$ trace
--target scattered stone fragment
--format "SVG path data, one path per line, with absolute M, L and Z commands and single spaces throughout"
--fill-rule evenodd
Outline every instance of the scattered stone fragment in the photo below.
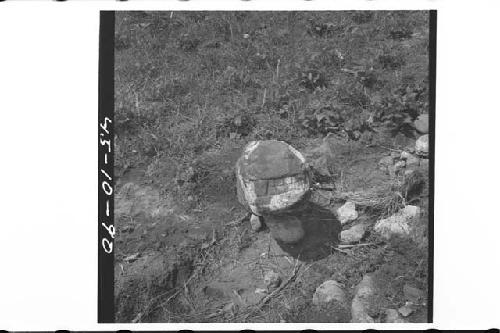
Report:
M 421 115 L 417 117 L 417 118 L 414 122 L 415 129 L 419 132 L 423 134 L 425 134 L 429 133 L 429 115 L 427 114 L 421 114 Z
M 313 296 L 313 305 L 322 305 L 333 302 L 336 302 L 345 307 L 347 303 L 347 298 L 345 293 L 341 285 L 337 282 L 333 280 L 327 280 L 320 285 L 316 290 Z
M 340 238 L 342 243 L 349 244 L 356 243 L 360 241 L 365 235 L 367 230 L 367 225 L 365 224 L 356 224 L 350 228 L 341 232 Z
M 237 305 L 233 302 L 231 302 L 227 303 L 223 308 L 223 311 L 226 312 L 234 313 L 237 309 Z
M 415 304 L 419 304 L 420 303 L 425 299 L 425 295 L 423 291 L 408 284 L 405 284 L 403 288 L 403 293 L 405 297 L 406 300 L 411 302 Z
M 352 221 L 358 218 L 358 213 L 357 213 L 355 204 L 353 202 L 347 201 L 344 205 L 337 209 L 337 214 L 341 224 L 344 224 L 350 221 Z
M 385 323 L 407 323 L 407 321 L 400 316 L 397 310 L 393 309 L 386 309 L 385 314 Z
M 327 138 L 324 138 L 322 144 L 314 149 L 310 149 L 305 155 L 308 164 L 313 168 L 314 172 L 322 176 L 331 177 L 330 166 L 334 160 L 334 156 Z
M 351 322 L 356 323 L 374 323 L 373 317 L 368 314 L 372 302 L 376 293 L 373 278 L 369 275 L 365 275 L 362 280 L 355 289 L 355 295 L 352 301 L 351 310 L 351 315 L 352 317 Z
M 385 219 L 382 219 L 377 222 L 374 227 L 374 231 L 380 234 L 383 238 L 389 239 L 393 236 L 397 235 L 402 236 L 408 236 L 412 228 L 412 224 L 413 220 L 419 216 L 421 211 L 419 207 L 410 205 L 407 206 L 395 214 Z
M 254 214 L 252 214 L 250 218 L 251 229 L 255 232 L 259 231 L 262 227 L 262 219 L 261 217 Z
M 430 135 L 426 134 L 418 138 L 415 145 L 415 150 L 417 154 L 417 155 L 426 157 L 427 155 L 428 157 L 429 149 L 429 136 Z
M 256 294 L 267 294 L 267 290 L 263 288 L 256 288 L 255 291 Z
M 403 160 L 401 160 L 397 162 L 394 165 L 394 166 L 397 172 L 398 171 L 402 169 L 406 166 L 406 162 Z
M 406 163 L 406 167 L 410 168 L 417 167 L 419 166 L 420 160 L 419 158 L 415 156 L 410 154 L 408 158 L 407 156 Z
M 279 287 L 280 283 L 281 283 L 281 279 L 280 275 L 276 272 L 271 270 L 269 270 L 265 273 L 264 278 L 264 283 L 267 289 L 268 290 L 272 290 L 278 287 Z
M 404 173 L 405 176 L 408 177 L 412 175 L 415 171 L 414 169 L 406 169 Z
M 411 146 L 407 146 L 404 150 L 410 153 L 411 154 L 415 153 L 415 145 L 409 145 Z
M 407 159 L 411 156 L 412 156 L 411 153 L 410 153 L 406 151 L 402 151 L 400 157 L 400 159 L 406 160 Z
M 413 308 L 413 304 L 410 302 L 406 302 L 406 304 L 398 309 L 398 312 L 404 317 L 408 317 L 414 310 Z
M 139 253 L 135 253 L 135 254 L 130 255 L 125 258 L 124 259 L 125 262 L 133 262 L 137 260 L 139 256 Z

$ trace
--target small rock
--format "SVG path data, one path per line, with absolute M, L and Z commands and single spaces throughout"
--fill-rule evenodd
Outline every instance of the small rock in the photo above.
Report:
M 417 117 L 417 118 L 414 122 L 415 129 L 419 132 L 423 134 L 425 134 L 429 133 L 429 115 L 427 114 L 421 114 L 421 115 Z
M 250 218 L 251 229 L 255 232 L 259 231 L 262 227 L 262 218 L 259 216 L 252 214 Z
M 125 258 L 124 257 L 124 261 L 129 262 L 133 262 L 137 260 L 139 256 L 139 253 L 135 253 L 135 254 L 130 255 Z
M 423 135 L 417 139 L 415 146 L 415 150 L 417 154 L 417 155 L 424 156 L 428 156 L 429 150 L 429 135 L 427 134 L 425 135 Z
M 350 228 L 341 232 L 340 238 L 342 243 L 349 244 L 355 243 L 360 241 L 365 235 L 367 230 L 367 225 L 365 224 L 356 224 Z
M 353 202 L 347 201 L 344 205 L 337 209 L 337 214 L 341 224 L 344 224 L 350 221 L 352 221 L 358 218 L 358 214 L 356 210 L 355 204 Z
M 256 294 L 267 294 L 268 291 L 266 289 L 262 288 L 256 288 L 255 291 Z
M 416 170 L 410 169 L 406 169 L 404 173 L 405 176 L 407 177 L 412 175 L 415 171 Z
M 415 146 L 413 145 L 409 145 L 411 146 L 407 146 L 407 147 L 403 149 L 406 151 L 410 153 L 411 154 L 415 153 Z
M 418 167 L 420 162 L 420 160 L 419 158 L 415 156 L 410 154 L 410 155 L 406 160 L 406 166 L 410 168 L 414 167 Z
M 393 309 L 387 309 L 385 312 L 385 323 L 406 323 L 407 321 L 405 319 L 401 318 L 397 310 Z
M 385 219 L 382 219 L 377 222 L 374 227 L 374 231 L 380 234 L 383 238 L 390 239 L 393 235 L 405 236 L 409 236 L 412 226 L 413 219 L 420 215 L 420 208 L 416 206 L 407 205 L 407 206 L 395 214 Z
M 373 278 L 369 275 L 365 275 L 360 283 L 356 286 L 355 291 L 355 295 L 352 301 L 351 308 L 351 314 L 352 318 L 351 322 L 356 323 L 374 323 L 374 319 L 368 313 L 371 306 L 371 301 L 376 293 Z
M 266 272 L 264 276 L 264 283 L 267 289 L 268 290 L 272 290 L 278 287 L 280 287 L 279 286 L 281 282 L 281 278 L 280 276 L 277 272 L 270 270 Z
M 333 302 L 336 302 L 345 307 L 347 303 L 347 298 L 345 293 L 341 285 L 337 282 L 333 280 L 327 280 L 320 285 L 316 290 L 313 296 L 313 304 L 318 306 Z
M 400 154 L 398 152 L 394 151 L 393 150 L 390 154 L 390 158 L 391 157 L 394 159 L 399 158 Z
M 412 157 L 411 153 L 410 153 L 406 151 L 402 151 L 400 157 L 400 159 L 405 160 L 409 158 L 411 155 Z
M 406 162 L 403 160 L 399 160 L 401 161 L 396 162 L 394 165 L 396 171 L 398 171 L 402 169 L 406 166 Z
M 405 284 L 403 288 L 403 293 L 405 297 L 406 300 L 417 304 L 424 300 L 425 299 L 425 295 L 423 291 L 408 284 Z
M 223 311 L 226 312 L 234 313 L 237 309 L 237 305 L 233 302 L 231 302 L 227 303 L 223 308 Z
M 411 302 L 406 302 L 406 304 L 398 309 L 398 312 L 404 317 L 408 317 L 414 310 Z

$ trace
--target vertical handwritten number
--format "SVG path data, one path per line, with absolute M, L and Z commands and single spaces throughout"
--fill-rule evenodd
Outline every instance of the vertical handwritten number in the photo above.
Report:
M 105 123 L 100 123 L 100 127 L 108 134 L 109 134 L 109 132 L 107 128 L 108 123 L 106 122 L 112 123 L 111 119 L 107 117 L 105 117 L 104 122 Z
M 105 252 L 109 254 L 110 253 L 113 251 L 113 242 L 112 242 L 105 238 L 103 238 L 101 243 L 103 248 Z
M 100 144 L 103 145 L 107 145 L 108 147 L 108 151 L 110 154 L 111 150 L 111 142 L 108 138 L 108 140 L 104 140 L 103 138 L 100 138 Z
M 103 173 L 106 177 L 107 179 L 111 181 L 112 179 L 109 175 L 105 170 L 101 169 L 101 173 Z
M 102 182 L 102 188 L 104 191 L 108 196 L 112 194 L 113 193 L 113 189 L 111 185 L 106 181 Z
M 101 183 L 102 190 L 104 191 L 106 195 L 111 196 L 113 193 L 113 188 L 111 184 L 112 178 L 104 169 L 100 169 L 101 173 L 106 177 L 107 181 L 106 180 Z M 107 254 L 113 253 L 113 241 L 112 241 L 105 237 L 103 237 L 101 241 L 102 247 Z M 101 146 L 107 146 L 107 152 L 110 153 L 112 152 L 111 139 L 105 139 L 105 133 L 99 133 L 99 142 Z M 116 231 L 113 224 L 109 224 L 101 223 L 102 227 L 106 229 L 111 239 L 114 239 Z M 109 117 L 105 117 L 103 122 L 99 124 L 100 128 L 107 134 L 109 135 L 110 133 L 108 126 L 112 121 Z M 106 200 L 106 216 L 109 217 L 109 200 Z M 104 163 L 108 165 L 107 153 L 104 153 Z
M 101 224 L 108 232 L 113 239 L 114 239 L 115 233 L 116 232 L 114 226 L 113 224 L 112 226 L 112 224 L 108 226 L 104 223 L 101 223 Z

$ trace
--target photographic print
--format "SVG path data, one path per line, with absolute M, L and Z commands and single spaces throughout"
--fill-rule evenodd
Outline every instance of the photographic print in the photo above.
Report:
M 435 12 L 425 11 L 205 11 L 122 11 L 114 13 L 114 83 L 114 114 L 106 124 L 113 130 L 113 169 L 107 175 L 113 178 L 113 261 L 107 263 L 115 287 L 101 291 L 113 294 L 114 321 L 122 323 L 214 322 L 279 323 L 423 323 L 432 321 L 432 254 L 434 101 Z M 104 262 L 100 260 L 100 275 L 104 275 Z

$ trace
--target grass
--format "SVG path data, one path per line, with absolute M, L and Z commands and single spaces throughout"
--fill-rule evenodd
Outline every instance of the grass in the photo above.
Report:
M 352 175 L 371 163 L 365 156 L 366 148 L 376 144 L 396 150 L 400 136 L 414 138 L 415 134 L 410 125 L 417 116 L 428 111 L 428 13 L 401 11 L 346 11 L 342 12 L 116 12 L 115 45 L 115 174 L 120 178 L 135 169 L 145 170 L 145 179 L 161 189 L 162 193 L 177 200 L 177 205 L 189 212 L 199 211 L 207 218 L 219 221 L 232 211 L 235 195 L 233 166 L 243 147 L 250 140 L 276 139 L 285 141 L 302 150 L 325 137 L 341 138 L 345 144 L 328 166 L 326 179 L 334 183 L 340 177 L 332 196 L 333 201 L 352 201 L 373 220 L 391 215 L 405 205 L 426 196 L 427 180 L 417 172 L 374 188 L 359 186 L 367 180 L 361 175 Z M 293 269 L 290 284 L 256 307 L 235 311 L 222 308 L 220 313 L 196 303 L 196 297 L 189 289 L 216 271 L 224 262 L 241 260 L 240 253 L 253 246 L 256 236 L 239 219 L 221 221 L 224 226 L 215 243 L 194 249 L 192 274 L 175 289 L 151 291 L 140 316 L 122 317 L 122 321 L 233 321 L 316 321 L 309 300 L 314 290 L 310 275 L 296 277 Z M 402 304 L 402 284 L 410 281 L 425 290 L 427 278 L 427 248 L 419 248 L 413 241 L 395 239 L 383 246 L 358 247 L 344 250 L 309 268 L 323 279 L 332 278 L 343 283 L 349 291 L 359 282 L 364 274 L 376 271 L 387 284 L 387 302 L 394 307 Z M 426 236 L 426 221 L 424 216 L 412 240 Z M 218 216 L 212 215 L 221 204 L 228 211 Z M 370 234 L 365 242 L 381 243 L 376 235 Z M 341 320 L 327 317 L 320 315 L 317 320 Z
M 117 12 L 115 90 L 116 167 L 118 176 L 130 168 L 166 160 L 178 170 L 187 168 L 206 152 L 224 146 L 228 141 L 237 144 L 256 139 L 280 139 L 300 147 L 305 138 L 322 136 L 328 133 L 343 135 L 353 140 L 369 140 L 375 126 L 385 124 L 396 130 L 404 127 L 405 121 L 427 110 L 427 35 L 428 17 L 426 12 Z

